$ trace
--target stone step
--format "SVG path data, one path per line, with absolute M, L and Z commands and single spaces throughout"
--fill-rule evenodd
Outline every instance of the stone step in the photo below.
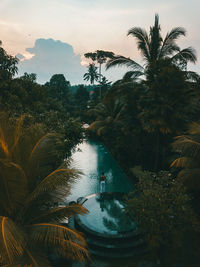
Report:
M 132 253 L 134 251 L 141 250 L 139 249 L 144 248 L 147 246 L 143 243 L 140 244 L 137 245 L 139 246 L 127 247 L 108 247 L 106 246 L 104 247 L 92 244 L 88 244 L 89 249 L 101 252 L 107 252 L 113 254 L 111 253 L 116 254 Z
M 140 254 L 144 254 L 148 252 L 148 251 L 147 247 L 140 247 L 136 249 L 134 249 L 131 251 L 125 251 L 120 253 L 112 252 L 108 250 L 102 251 L 103 250 L 90 249 L 89 247 L 89 253 L 93 255 L 105 258 L 117 258 L 115 259 L 131 258 Z

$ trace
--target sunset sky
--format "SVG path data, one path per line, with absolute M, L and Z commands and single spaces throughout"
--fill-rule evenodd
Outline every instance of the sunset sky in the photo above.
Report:
M 199 13 L 200 7 L 200 1 L 196 0 L 170 0 L 166 1 L 162 0 L 142 0 L 138 1 L 132 0 L 0 0 L 0 34 L 3 46 L 9 54 L 18 55 L 22 61 L 19 65 L 19 76 L 25 72 L 33 72 L 37 74 L 38 82 L 44 83 L 55 73 L 63 73 L 72 84 L 83 83 L 82 75 L 86 70 L 83 54 L 90 51 L 101 50 L 105 50 L 112 51 L 117 54 L 128 56 L 140 62 L 140 55 L 137 50 L 135 40 L 131 37 L 126 36 L 128 29 L 134 26 L 139 26 L 148 30 L 153 23 L 155 13 L 159 14 L 163 35 L 173 27 L 178 26 L 184 27 L 187 31 L 187 36 L 177 41 L 181 48 L 190 46 L 195 47 L 199 59 L 200 52 L 200 33 L 199 35 L 200 21 Z M 103 74 L 109 79 L 114 80 L 119 79 L 123 74 L 124 70 L 116 69 Z M 190 66 L 191 69 L 197 71 L 200 75 L 200 59 L 195 66 Z

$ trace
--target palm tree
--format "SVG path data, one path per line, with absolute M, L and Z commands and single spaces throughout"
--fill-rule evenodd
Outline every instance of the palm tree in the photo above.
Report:
M 200 124 L 198 123 L 192 123 L 189 129 L 187 134 L 176 137 L 174 144 L 173 142 L 173 147 L 174 149 L 180 156 L 172 162 L 171 167 L 174 167 L 181 168 L 180 172 L 179 170 L 178 178 L 182 179 L 190 190 L 195 193 L 199 193 L 200 191 L 200 178 L 199 180 L 200 174 Z
M 123 56 L 117 55 L 112 58 L 108 61 L 106 65 L 107 69 L 114 66 L 124 66 L 129 67 L 132 69 L 129 73 L 129 77 L 137 75 L 137 77 L 140 76 L 145 75 L 148 81 L 156 74 L 151 71 L 153 66 L 155 71 L 155 65 L 159 60 L 166 59 L 170 58 L 171 62 L 183 68 L 188 62 L 195 63 L 197 59 L 193 48 L 189 47 L 182 50 L 179 47 L 176 43 L 176 40 L 180 37 L 186 35 L 186 30 L 181 27 L 176 27 L 171 30 L 163 39 L 161 33 L 161 28 L 159 24 L 159 17 L 156 13 L 155 18 L 154 26 L 150 28 L 149 34 L 143 29 L 139 27 L 134 27 L 129 30 L 127 35 L 130 35 L 136 38 L 137 42 L 137 48 L 141 53 L 143 58 L 144 64 L 143 66 L 131 59 Z M 190 76 L 195 73 L 190 72 Z
M 114 53 L 109 51 L 99 50 L 98 50 L 94 52 L 89 52 L 84 54 L 85 57 L 88 58 L 92 59 L 93 62 L 97 61 L 97 62 L 99 65 L 99 71 L 100 83 L 101 81 L 101 76 L 102 76 L 101 72 L 101 68 L 102 64 L 106 63 L 107 60 L 112 58 L 114 55 Z
M 101 68 L 102 64 L 106 63 L 108 59 L 109 59 L 113 58 L 114 54 L 113 52 L 101 50 L 98 50 L 94 52 L 89 52 L 84 54 L 85 57 L 90 59 L 94 62 L 97 62 L 99 65 L 99 81 L 100 85 L 101 83 L 105 77 L 104 78 L 101 72 Z M 100 101 L 102 97 L 102 91 L 100 86 Z
M 189 86 L 185 83 L 186 80 L 197 79 L 198 75 L 193 72 L 186 71 L 187 62 L 196 63 L 196 58 L 195 51 L 190 47 L 181 50 L 176 43 L 177 39 L 182 36 L 185 36 L 186 32 L 184 28 L 180 27 L 173 28 L 164 38 L 161 35 L 161 28 L 159 24 L 159 17 L 156 13 L 154 25 L 150 29 L 149 34 L 143 29 L 139 27 L 133 27 L 127 33 L 137 39 L 137 48 L 141 53 L 143 61 L 143 66 L 131 59 L 121 56 L 116 56 L 107 62 L 107 69 L 114 66 L 123 65 L 131 68 L 132 70 L 126 73 L 124 78 L 131 78 L 135 79 L 143 76 L 147 80 L 142 83 L 144 86 L 144 93 L 139 102 L 140 112 L 139 117 L 143 125 L 144 131 L 152 132 L 155 136 L 155 156 L 154 169 L 157 170 L 163 154 L 160 144 L 162 138 L 165 142 L 165 136 L 167 137 L 174 131 L 173 126 L 178 124 L 171 124 L 172 118 L 178 118 L 178 122 L 182 123 L 186 121 L 184 116 L 186 112 L 180 112 L 182 107 L 185 102 L 186 98 L 181 103 L 181 96 L 187 91 L 185 87 Z M 175 115 L 171 116 L 172 111 L 178 103 L 178 110 L 176 109 Z M 174 80 L 170 79 L 169 74 L 173 74 Z M 177 82 L 181 82 L 184 88 L 181 88 Z M 178 93 L 178 99 L 174 95 Z M 176 82 L 176 87 L 172 84 Z M 175 74 L 179 74 L 176 78 Z
M 125 120 L 124 114 L 125 116 L 126 105 L 122 99 L 110 97 L 107 97 L 104 101 L 103 103 L 100 103 L 93 109 L 89 111 L 93 114 L 96 115 L 96 121 L 91 124 L 89 128 L 91 130 L 97 131 L 97 135 L 102 136 L 108 137 L 108 138 L 113 136 L 113 131 L 117 130 L 118 132 L 124 124 Z
M 71 216 L 77 214 L 83 214 L 87 211 L 81 206 L 76 204 L 72 205 L 62 206 L 55 203 L 63 202 L 69 192 L 70 185 L 79 175 L 79 171 L 69 168 L 67 161 L 55 170 L 52 169 L 59 157 L 58 149 L 62 147 L 61 138 L 54 134 L 47 134 L 39 138 L 36 138 L 38 131 L 34 131 L 35 136 L 29 134 L 22 129 L 23 117 L 20 118 L 14 128 L 5 116 L 1 116 L 0 127 L 0 266 L 51 266 L 46 256 L 55 252 L 63 257 L 81 260 L 88 256 L 85 239 L 80 233 L 62 223 Z
M 84 80 L 89 81 L 90 81 L 91 84 L 94 85 L 94 82 L 97 81 L 98 81 L 99 77 L 100 77 L 98 73 L 97 72 L 97 66 L 96 68 L 95 64 L 89 64 L 88 68 L 88 72 L 84 74 Z

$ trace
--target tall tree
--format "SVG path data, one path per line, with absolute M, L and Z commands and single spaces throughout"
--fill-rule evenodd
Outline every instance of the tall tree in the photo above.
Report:
M 186 32 L 184 28 L 180 27 L 173 28 L 164 38 L 161 35 L 161 28 L 159 22 L 159 17 L 156 13 L 154 23 L 148 34 L 144 29 L 137 27 L 133 27 L 127 33 L 137 39 L 137 48 L 141 53 L 144 64 L 142 66 L 132 59 L 121 56 L 115 56 L 107 62 L 107 68 L 119 65 L 123 65 L 132 68 L 132 70 L 126 73 L 124 79 L 143 77 L 145 77 L 145 81 L 143 83 L 145 90 L 145 94 L 141 96 L 138 104 L 139 110 L 139 117 L 142 123 L 144 130 L 149 132 L 155 136 L 155 146 L 154 158 L 155 156 L 154 170 L 158 169 L 164 157 L 165 153 L 164 151 L 169 142 L 168 137 L 176 132 L 178 122 L 180 129 L 183 129 L 188 118 L 189 111 L 186 107 L 186 103 L 191 100 L 191 91 L 186 81 L 193 79 L 194 80 L 198 79 L 198 75 L 193 72 L 189 72 L 186 70 L 187 62 L 196 63 L 196 58 L 195 51 L 190 47 L 181 50 L 176 41 L 180 36 L 185 36 Z M 161 145 L 162 142 L 165 146 Z
M 138 76 L 145 75 L 147 80 L 152 80 L 155 74 L 156 75 L 154 66 L 160 59 L 170 58 L 171 61 L 181 67 L 189 62 L 195 63 L 197 59 L 193 48 L 189 47 L 181 50 L 179 46 L 176 44 L 176 40 L 180 37 L 186 35 L 186 30 L 181 27 L 176 27 L 166 34 L 165 38 L 162 38 L 161 33 L 161 28 L 159 24 L 159 17 L 156 13 L 154 25 L 150 29 L 149 34 L 143 29 L 139 27 L 134 27 L 129 30 L 127 35 L 133 36 L 137 41 L 137 48 L 141 53 L 144 64 L 143 66 L 131 59 L 123 56 L 117 55 L 110 59 L 107 63 L 107 69 L 114 66 L 124 66 L 129 67 L 133 70 L 129 72 L 129 77 L 137 75 Z M 154 72 L 151 72 L 153 68 Z
M 112 58 L 114 55 L 114 53 L 109 51 L 99 50 L 98 50 L 94 52 L 89 52 L 84 54 L 85 57 L 88 58 L 92 59 L 92 61 L 96 61 L 99 65 L 99 74 L 100 80 L 101 82 L 101 77 L 102 73 L 101 72 L 101 68 L 102 64 L 106 63 L 107 60 Z
M 99 65 L 99 79 L 100 85 L 104 77 L 102 76 L 102 72 L 101 70 L 102 64 L 106 63 L 108 59 L 109 59 L 113 58 L 114 54 L 113 52 L 101 50 L 98 50 L 94 52 L 91 52 L 84 54 L 85 57 L 90 59 L 94 62 L 97 62 Z M 100 86 L 100 100 L 102 97 L 102 90 Z

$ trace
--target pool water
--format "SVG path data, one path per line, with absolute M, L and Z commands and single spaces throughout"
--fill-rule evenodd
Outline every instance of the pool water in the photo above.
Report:
M 80 179 L 79 179 L 72 185 L 71 190 L 71 195 L 67 199 L 71 201 L 73 200 L 76 201 L 78 197 L 83 197 L 100 191 L 100 182 L 99 178 L 102 172 L 104 172 L 106 179 L 106 185 L 105 192 L 129 192 L 133 190 L 133 186 L 128 178 L 119 166 L 116 161 L 105 147 L 104 145 L 97 141 L 85 141 L 78 146 L 72 156 L 73 162 L 74 167 L 81 170 L 83 174 Z
M 136 223 L 129 219 L 129 218 L 125 213 L 125 203 L 122 197 L 117 197 L 115 193 L 112 197 L 112 195 L 106 196 L 106 194 L 94 194 L 88 197 L 87 197 L 85 201 L 83 202 L 83 206 L 89 210 L 88 214 L 84 216 L 78 215 L 79 219 L 83 225 L 93 231 L 104 235 L 115 236 L 119 234 L 127 234 L 128 232 L 132 232 L 137 230 Z

